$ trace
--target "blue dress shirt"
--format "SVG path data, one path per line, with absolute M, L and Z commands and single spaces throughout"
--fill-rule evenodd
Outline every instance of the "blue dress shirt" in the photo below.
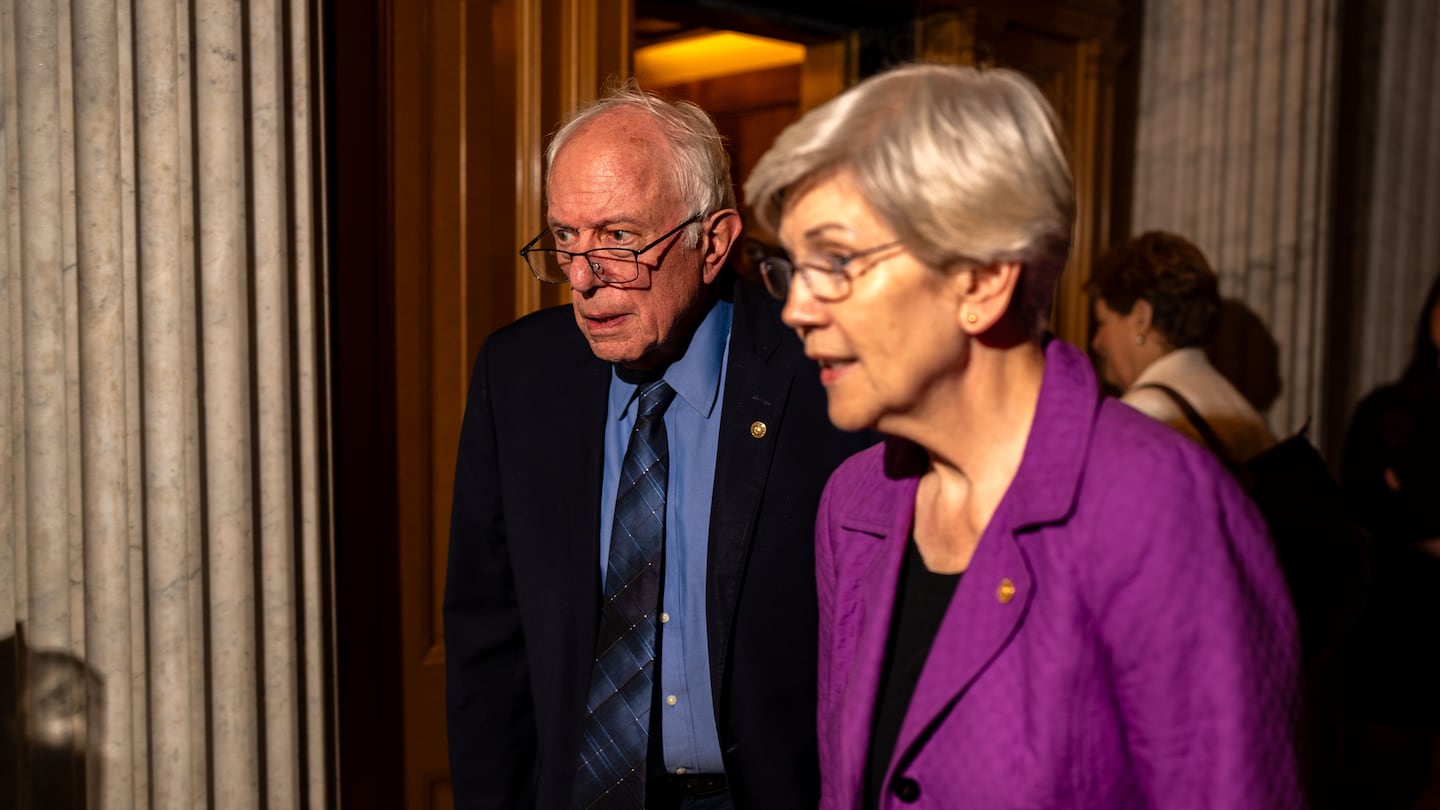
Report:
M 661 621 L 661 666 L 659 683 L 665 765 L 668 772 L 718 774 L 724 772 L 715 717 L 709 665 L 706 608 L 709 525 L 721 417 L 720 394 L 726 368 L 733 309 L 730 302 L 718 301 L 702 320 L 685 353 L 665 370 L 664 379 L 678 394 L 664 415 L 670 458 L 666 508 L 665 563 Z M 603 583 L 608 558 L 621 465 L 637 417 L 633 406 L 637 385 L 621 380 L 612 370 L 605 435 L 603 493 L 601 500 L 600 571 Z

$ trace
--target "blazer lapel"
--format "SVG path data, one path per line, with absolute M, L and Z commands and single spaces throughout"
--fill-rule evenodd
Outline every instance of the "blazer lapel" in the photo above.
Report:
M 911 760 L 932 731 L 1013 636 L 1023 620 L 1034 591 L 1031 568 L 1014 536 L 1007 531 L 983 539 L 960 583 L 940 627 L 916 687 L 900 731 L 891 765 L 892 770 Z
M 907 478 L 879 484 L 871 497 L 851 507 L 839 522 L 844 535 L 835 542 L 837 547 L 854 547 L 858 544 L 872 544 L 875 552 L 867 559 L 857 559 L 851 571 L 840 571 L 841 595 L 835 607 L 837 614 L 852 609 L 851 604 L 858 600 L 862 615 L 859 635 L 851 662 L 852 670 L 842 675 L 845 685 L 842 706 L 865 707 L 864 711 L 852 710 L 840 712 L 839 737 L 841 764 L 839 776 L 857 793 L 862 789 L 882 666 L 893 616 L 897 585 L 913 518 L 914 493 L 919 479 Z M 854 589 L 844 589 L 844 583 L 853 579 Z
M 1037 527 L 1062 521 L 1073 511 L 1099 397 L 1087 357 L 1057 339 L 1046 341 L 1046 370 L 1034 425 L 1019 469 L 960 583 L 938 631 L 904 718 L 887 778 L 913 759 L 935 728 L 1020 629 L 1035 593 L 1034 573 L 1018 537 Z M 854 659 L 856 670 L 847 675 L 846 707 L 869 707 L 869 711 L 844 711 L 844 775 L 857 785 L 863 774 L 880 671 L 889 633 L 899 569 L 912 519 L 916 478 L 878 482 L 863 507 L 853 509 L 844 527 L 861 531 L 865 523 L 881 525 L 885 508 L 897 514 L 885 538 L 887 550 L 863 577 L 865 621 Z M 887 443 L 887 470 L 893 449 L 898 469 L 907 467 L 904 442 Z
M 776 322 L 757 316 L 758 307 L 737 282 L 726 375 L 722 391 L 722 409 L 711 512 L 708 557 L 707 614 L 709 659 L 717 720 L 726 716 L 720 704 L 735 607 L 754 535 L 757 511 L 765 486 L 797 360 L 780 351 L 781 336 Z
M 1056 339 L 1045 339 L 1046 367 L 1034 421 L 1019 469 L 961 581 L 935 639 L 905 716 L 891 767 L 908 765 L 933 730 L 1021 628 L 1036 588 L 1033 571 L 1019 538 L 1035 528 L 1062 521 L 1073 511 L 1100 398 L 1089 361 L 1080 351 Z

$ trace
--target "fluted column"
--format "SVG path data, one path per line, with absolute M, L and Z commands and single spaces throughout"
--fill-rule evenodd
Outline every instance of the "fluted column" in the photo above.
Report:
M 1358 189 L 1363 201 L 1355 209 L 1362 213 L 1363 238 L 1355 247 L 1354 297 L 1350 309 L 1352 338 L 1350 404 L 1377 385 L 1397 379 L 1410 358 L 1424 296 L 1440 271 L 1440 232 L 1434 225 L 1440 206 L 1440 46 L 1440 6 L 1430 0 L 1390 0 L 1367 7 L 1366 28 L 1375 27 L 1378 63 L 1373 69 L 1373 87 L 1362 88 L 1374 125 L 1357 135 L 1357 150 L 1366 157 L 1370 170 Z
M 317 0 L 0 0 L 0 168 L 0 542 L 0 639 L 16 655 L 20 698 L 2 710 L 18 715 L 22 736 L 15 786 L 0 782 L 0 806 L 24 808 L 294 808 L 327 806 L 333 746 L 327 734 L 324 605 L 327 587 L 324 290 L 318 222 L 318 86 L 311 74 L 318 46 Z
M 1330 225 L 1338 0 L 1235 0 L 1225 3 L 1202 3 L 1189 0 L 1149 0 L 1145 4 L 1132 230 L 1166 229 L 1189 237 L 1208 255 L 1220 277 L 1222 294 L 1241 303 L 1259 317 L 1278 348 L 1279 393 L 1268 410 L 1269 422 L 1280 433 L 1293 431 L 1310 418 L 1318 433 L 1331 415 L 1323 412 L 1325 324 L 1328 296 Z M 1258 351 L 1238 359 L 1252 363 L 1264 355 Z
M 132 380 L 135 342 L 125 303 L 134 297 L 127 287 L 127 270 L 133 271 L 133 262 L 126 262 L 121 147 L 119 24 L 112 1 L 80 0 L 70 7 L 82 59 L 73 60 L 75 142 L 75 201 L 78 290 L 77 325 L 79 335 L 82 504 L 81 527 L 95 527 L 83 542 L 85 658 L 94 671 L 105 674 L 103 699 L 91 714 L 100 722 L 93 742 L 105 771 L 92 791 L 100 806 L 126 807 L 138 799 L 132 751 L 146 740 L 144 730 L 133 727 L 132 623 L 143 624 L 143 613 L 133 617 L 130 609 L 115 609 L 132 603 L 129 481 L 139 473 L 138 457 L 130 452 L 128 415 L 139 401 Z

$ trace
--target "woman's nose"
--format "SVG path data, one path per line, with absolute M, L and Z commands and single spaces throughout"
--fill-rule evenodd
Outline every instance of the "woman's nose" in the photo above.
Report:
M 798 332 L 825 324 L 827 311 L 825 304 L 814 296 L 802 277 L 798 274 L 791 279 L 781 314 L 782 320 L 785 324 Z

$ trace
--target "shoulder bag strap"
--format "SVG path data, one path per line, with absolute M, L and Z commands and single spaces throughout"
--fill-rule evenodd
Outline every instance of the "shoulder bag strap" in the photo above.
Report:
M 1137 386 L 1133 389 L 1149 388 L 1157 390 L 1167 395 L 1181 411 L 1193 426 L 1214 454 L 1223 461 L 1230 463 L 1223 445 L 1209 424 L 1188 401 L 1177 391 L 1169 386 L 1160 383 L 1148 382 Z

